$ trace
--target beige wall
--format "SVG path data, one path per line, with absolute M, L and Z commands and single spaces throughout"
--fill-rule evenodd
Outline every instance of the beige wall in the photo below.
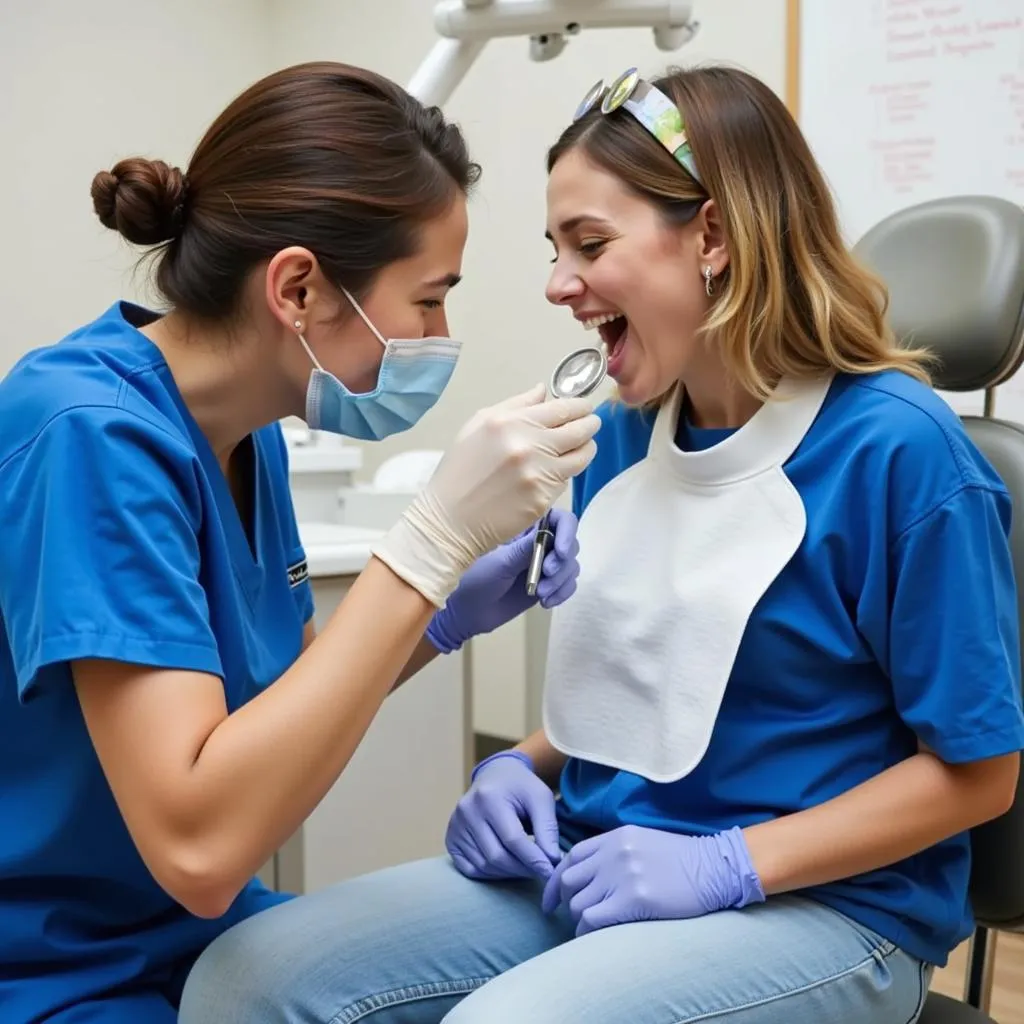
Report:
M 370 66 L 406 84 L 433 42 L 431 0 L 216 0 L 110 0 L 99 6 L 68 0 L 38 0 L 33 4 L 7 4 L 0 18 L 0 130 L 5 158 L 0 162 L 0 293 L 5 311 L 0 336 L 0 374 L 29 347 L 52 341 L 120 296 L 146 298 L 146 277 L 132 275 L 133 253 L 99 225 L 91 211 L 88 190 L 94 172 L 136 152 L 183 164 L 204 128 L 231 96 L 274 67 L 311 59 L 337 59 Z M 546 377 L 557 358 L 584 337 L 566 313 L 549 307 L 542 296 L 551 254 L 544 238 L 544 153 L 566 123 L 582 94 L 599 77 L 613 77 L 631 63 L 653 73 L 670 63 L 727 60 L 751 69 L 781 93 L 784 81 L 785 0 L 695 0 L 701 30 L 694 42 L 674 54 L 657 51 L 648 30 L 590 32 L 574 39 L 554 62 L 529 62 L 525 39 L 491 43 L 448 104 L 449 114 L 461 122 L 485 174 L 471 210 L 471 234 L 464 266 L 466 281 L 452 294 L 451 327 L 465 342 L 464 358 L 442 403 L 408 434 L 365 449 L 367 474 L 390 454 L 412 447 L 443 447 L 472 411 Z M 475 692 L 477 729 L 511 735 L 523 732 L 526 707 L 524 629 L 520 621 L 477 643 Z M 498 359 L 515 369 L 495 372 Z
M 107 307 L 117 296 L 142 296 L 146 277 L 131 274 L 136 256 L 94 218 L 88 193 L 92 176 L 121 157 L 138 153 L 184 163 L 203 129 L 232 95 L 270 67 L 269 0 L 105 0 L 99 5 L 70 0 L 37 0 L 29 4 L 5 0 L 0 7 L 0 141 L 0 297 L 4 316 L 0 328 L 0 374 L 30 347 L 50 342 Z

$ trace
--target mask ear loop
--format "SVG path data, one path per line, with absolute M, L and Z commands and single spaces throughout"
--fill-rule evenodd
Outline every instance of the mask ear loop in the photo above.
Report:
M 387 348 L 388 342 L 371 321 L 347 289 L 340 289 L 359 316 L 385 349 Z M 323 368 L 313 353 L 303 334 L 301 321 L 297 320 L 294 323 L 300 342 L 316 368 L 323 372 Z
M 341 288 L 342 292 L 363 321 L 386 350 L 388 342 L 370 320 L 357 302 L 347 289 Z M 322 372 L 326 372 L 312 351 L 303 334 L 301 321 L 297 320 L 293 322 L 299 340 L 315 367 Z
M 346 289 L 342 288 L 341 290 L 360 317 L 384 347 L 387 348 L 388 342 L 369 319 L 351 294 Z
M 298 339 L 317 370 L 324 372 L 323 368 L 312 351 L 303 334 L 301 321 L 295 320 L 294 325 Z

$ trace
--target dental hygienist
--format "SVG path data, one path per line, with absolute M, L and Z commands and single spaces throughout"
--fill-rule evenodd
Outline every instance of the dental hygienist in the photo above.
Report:
M 172 1024 L 185 977 L 198 954 L 230 925 L 284 899 L 253 880 L 255 873 L 313 809 L 342 772 L 388 693 L 434 656 L 523 612 L 532 523 L 592 458 L 598 421 L 586 400 L 545 401 L 542 387 L 473 416 L 320 634 L 313 637 L 311 595 L 290 498 L 280 418 L 301 414 L 312 427 L 372 441 L 412 426 L 437 400 L 454 370 L 459 345 L 446 337 L 445 294 L 458 280 L 467 230 L 466 197 L 478 174 L 458 129 L 386 79 L 338 63 L 293 67 L 255 84 L 224 111 L 202 139 L 185 174 L 160 162 L 131 158 L 94 178 L 91 198 L 101 222 L 139 245 L 159 245 L 156 281 L 170 309 L 162 316 L 121 301 L 59 342 L 25 355 L 0 386 L 0 1012 L 4 1024 Z M 576 572 L 575 519 L 555 513 L 556 537 L 538 597 L 553 606 L 573 593 Z

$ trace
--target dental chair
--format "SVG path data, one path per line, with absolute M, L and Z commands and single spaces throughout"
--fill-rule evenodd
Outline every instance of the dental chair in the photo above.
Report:
M 930 348 L 941 362 L 935 373 L 936 388 L 952 392 L 985 391 L 984 416 L 963 416 L 967 432 L 996 468 L 1011 493 L 1014 509 L 1011 543 L 1024 633 L 1024 413 L 1020 423 L 996 418 L 994 387 L 1005 382 L 1018 370 L 1024 357 L 1024 208 L 996 197 L 960 196 L 927 202 L 898 212 L 873 227 L 855 247 L 856 256 L 885 280 L 891 295 L 890 322 L 900 340 Z M 995 941 L 998 931 L 1024 931 L 1024 770 L 1013 807 L 1004 815 L 971 831 L 972 865 L 970 896 L 978 926 L 971 941 L 963 1003 L 931 992 L 919 1024 L 994 1024 L 989 1015 Z

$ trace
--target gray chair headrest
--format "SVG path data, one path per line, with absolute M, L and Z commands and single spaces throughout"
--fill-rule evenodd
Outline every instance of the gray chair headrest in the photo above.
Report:
M 1024 358 L 1024 209 L 1008 200 L 987 196 L 956 196 L 927 202 L 896 212 L 868 231 L 853 249 L 858 258 L 884 280 L 890 291 L 889 321 L 900 343 L 929 348 L 939 362 L 933 371 L 935 387 L 943 390 L 964 391 L 983 389 L 1001 383 L 1014 374 Z

